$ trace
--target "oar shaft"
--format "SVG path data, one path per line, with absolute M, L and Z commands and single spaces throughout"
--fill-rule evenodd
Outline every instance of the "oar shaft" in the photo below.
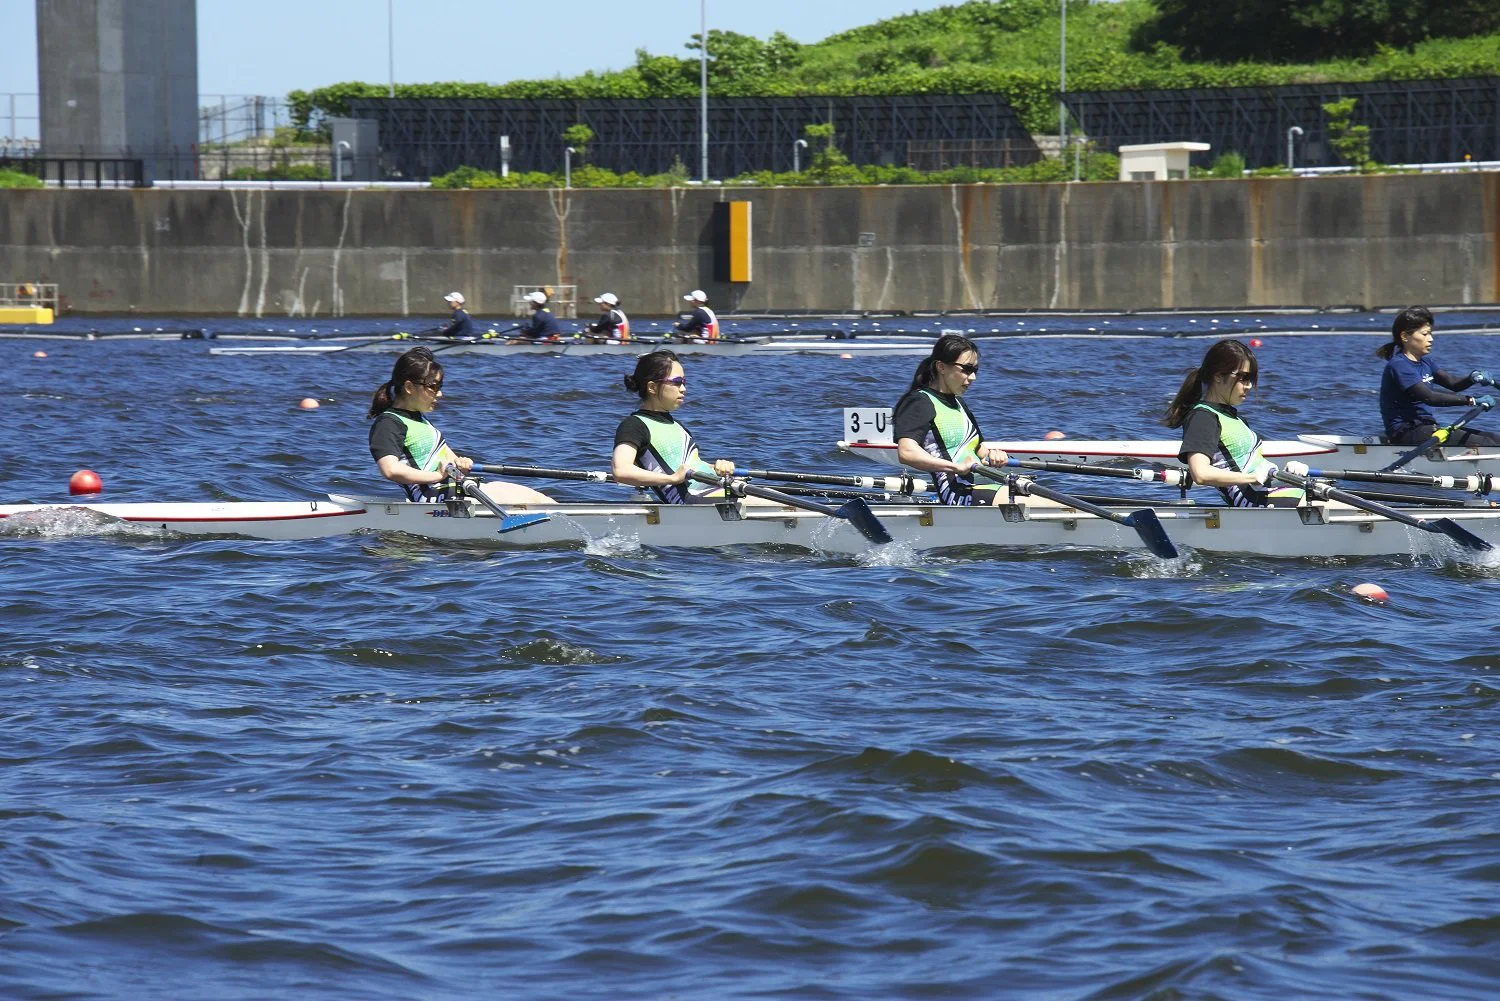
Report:
M 1329 484 L 1280 470 L 1275 475 L 1277 479 L 1302 488 L 1312 497 L 1322 500 L 1331 500 L 1414 527 L 1431 531 L 1430 523 L 1384 504 L 1337 488 Z
M 542 467 L 475 463 L 472 468 L 477 471 L 502 476 L 530 477 L 593 482 L 613 482 L 612 474 L 600 471 L 546 468 Z
M 752 478 L 797 483 L 824 484 L 891 491 L 901 493 L 925 492 L 931 488 L 927 481 L 907 475 L 895 476 L 863 476 L 767 470 L 746 470 L 737 474 Z
M 1441 489 L 1461 490 L 1473 493 L 1489 493 L 1494 485 L 1493 474 L 1471 474 L 1464 476 L 1436 475 L 1358 470 L 1326 470 L 1309 468 L 1304 475 L 1315 478 L 1399 485 L 1425 486 Z
M 1104 466 L 1096 466 L 1052 460 L 1020 459 L 1012 457 L 1007 460 L 1007 466 L 1036 470 L 1118 478 L 1126 478 L 1144 482 L 1158 482 L 1180 486 L 1191 485 L 1191 478 L 1186 469 L 1158 469 L 1150 467 L 1125 468 Z
M 1380 472 L 1391 472 L 1399 469 L 1417 459 L 1422 458 L 1447 442 L 1453 432 L 1462 428 L 1473 419 L 1486 411 L 1488 407 L 1476 405 L 1462 415 L 1450 425 L 1434 430 L 1427 440 L 1416 447 L 1402 454 Z

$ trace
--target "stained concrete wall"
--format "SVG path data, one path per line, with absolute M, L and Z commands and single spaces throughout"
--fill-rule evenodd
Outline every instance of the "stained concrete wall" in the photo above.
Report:
M 675 313 L 684 290 L 704 287 L 720 310 L 846 310 L 1080 309 L 1496 302 L 1500 296 L 1500 174 L 1471 174 L 1144 183 L 781 189 L 727 192 L 708 190 L 441 191 L 93 190 L 0 191 L 0 280 L 56 281 L 73 310 L 104 312 L 225 313 L 255 316 L 437 313 L 446 291 L 463 290 L 477 316 L 505 314 L 513 284 L 577 283 L 581 299 L 614 290 L 634 313 Z M 730 197 L 753 201 L 754 282 L 739 287 L 713 283 L 712 202 Z

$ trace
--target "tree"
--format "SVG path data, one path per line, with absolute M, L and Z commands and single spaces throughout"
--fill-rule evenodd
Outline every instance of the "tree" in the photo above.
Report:
M 1408 48 L 1425 39 L 1435 37 L 1466 37 L 1500 30 L 1500 5 L 1491 0 L 1237 0 L 1215 3 L 1198 0 L 1153 0 L 1159 12 L 1156 18 L 1141 25 L 1132 40 L 1137 49 L 1148 50 L 1161 43 L 1178 46 L 1188 58 L 1222 62 L 1240 61 L 1289 62 L 1370 55 L 1382 47 Z
M 1357 98 L 1350 97 L 1337 101 L 1323 104 L 1322 108 L 1325 114 L 1330 145 L 1345 162 L 1363 171 L 1368 171 L 1377 167 L 1371 156 L 1370 126 L 1353 124 L 1353 116 L 1357 103 Z
M 572 147 L 580 160 L 586 163 L 588 158 L 588 145 L 594 136 L 593 130 L 585 124 L 579 123 L 571 126 L 564 130 L 562 137 L 566 145 Z

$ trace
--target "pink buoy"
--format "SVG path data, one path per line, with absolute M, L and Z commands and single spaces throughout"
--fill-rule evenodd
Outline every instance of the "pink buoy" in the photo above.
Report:
M 42 359 L 48 357 L 46 352 L 41 350 L 33 352 L 33 358 Z
M 1367 582 L 1355 585 L 1351 589 L 1352 593 L 1373 602 L 1386 602 L 1389 597 L 1387 592 L 1377 584 Z
M 301 409 L 308 410 L 318 409 L 320 406 L 319 400 L 312 398 L 303 398 L 298 405 Z
M 1047 432 L 1044 436 L 1044 440 L 1061 440 L 1066 438 L 1065 433 L 1057 430 L 1053 430 Z
M 853 358 L 853 355 L 850 353 L 841 353 L 839 356 L 840 359 L 848 360 Z

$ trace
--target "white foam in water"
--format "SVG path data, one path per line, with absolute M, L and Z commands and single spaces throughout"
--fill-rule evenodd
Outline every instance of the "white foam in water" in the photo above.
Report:
M 69 538 L 99 536 L 134 537 L 159 537 L 165 534 L 160 530 L 122 521 L 83 507 L 59 507 L 15 515 L 0 521 L 0 536 L 28 536 L 46 538 Z

